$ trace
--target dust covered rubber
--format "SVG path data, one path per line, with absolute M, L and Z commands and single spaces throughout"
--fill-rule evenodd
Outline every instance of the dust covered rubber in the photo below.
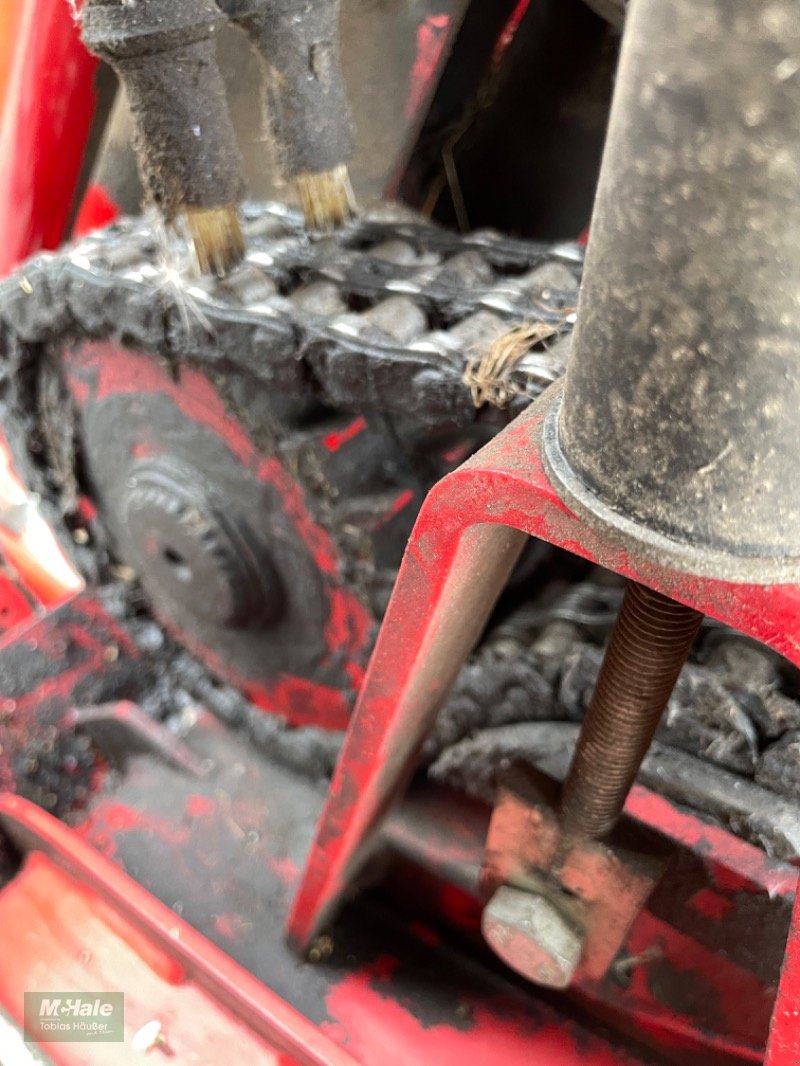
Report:
M 380 434 L 412 469 L 415 500 L 444 471 L 432 465 L 421 471 L 421 454 L 456 437 L 463 458 L 562 374 L 574 318 L 582 253 L 576 244 L 548 245 L 479 232 L 459 237 L 399 208 L 382 207 L 327 237 L 307 234 L 298 215 L 277 204 L 245 208 L 246 260 L 224 281 L 197 278 L 186 241 L 145 219 L 122 222 L 56 255 L 40 255 L 0 285 L 3 364 L 0 370 L 0 415 L 21 469 L 88 579 L 102 586 L 118 620 L 140 636 L 154 669 L 142 671 L 134 697 L 158 718 L 198 697 L 232 725 L 244 728 L 271 757 L 320 779 L 328 776 L 340 734 L 311 727 L 291 729 L 255 708 L 233 687 L 213 682 L 208 669 L 144 619 L 135 584 L 121 595 L 107 563 L 115 548 L 98 535 L 82 546 L 72 542 L 81 499 L 89 494 L 80 420 L 63 381 L 62 352 L 102 340 L 154 355 L 175 379 L 186 366 L 207 374 L 234 415 L 266 450 L 301 456 L 290 465 L 342 557 L 343 577 L 378 623 L 399 561 L 402 537 L 383 553 L 368 544 L 365 517 L 380 495 L 372 468 L 327 484 L 294 444 L 341 414 L 376 417 Z M 800 710 L 797 679 L 780 661 L 710 627 L 676 690 L 656 749 L 644 769 L 647 784 L 784 858 L 800 851 L 792 825 L 800 824 Z M 464 669 L 426 751 L 435 776 L 461 787 L 491 788 L 493 771 L 515 749 L 540 762 L 543 735 L 563 750 L 583 713 L 616 604 L 614 588 L 579 579 L 556 599 L 545 578 L 547 558 L 519 590 L 523 606 L 498 622 L 486 645 Z M 504 406 L 476 405 L 475 367 L 495 339 L 521 323 L 534 328 L 529 350 L 509 364 L 496 365 L 481 395 L 503 396 Z M 357 497 L 344 519 L 320 499 Z M 47 795 L 56 794 L 58 767 L 46 760 Z M 268 402 L 252 405 L 247 396 L 260 390 Z
M 480 418 L 463 377 L 470 358 L 504 332 L 522 322 L 548 324 L 547 350 L 534 351 L 516 364 L 509 385 L 516 397 L 502 421 L 519 410 L 564 371 L 565 347 L 555 342 L 572 331 L 582 250 L 575 244 L 548 245 L 479 231 L 460 238 L 400 209 L 381 208 L 327 237 L 307 234 L 298 215 L 279 204 L 244 208 L 247 257 L 225 280 L 198 278 L 186 243 L 142 219 L 121 222 L 58 254 L 38 256 L 0 285 L 0 314 L 12 387 L 44 347 L 101 337 L 211 369 L 223 362 L 274 388 L 349 410 L 412 414 L 423 426 L 470 425 Z

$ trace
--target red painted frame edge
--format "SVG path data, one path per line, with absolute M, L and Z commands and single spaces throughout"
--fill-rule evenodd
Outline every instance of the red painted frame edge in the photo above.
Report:
M 17 25 L 17 37 L 0 117 L 0 277 L 38 250 L 57 248 L 65 237 L 65 230 L 74 201 L 95 110 L 94 79 L 98 61 L 83 46 L 79 26 L 67 0 L 25 0 Z
M 325 926 L 344 895 L 353 890 L 370 837 L 412 773 L 416 754 L 441 700 L 475 640 L 528 533 L 661 591 L 761 641 L 800 665 L 800 588 L 793 585 L 742 584 L 689 574 L 637 557 L 635 544 L 625 543 L 617 535 L 588 526 L 564 504 L 543 467 L 541 443 L 544 418 L 561 393 L 557 384 L 468 462 L 438 483 L 426 499 L 412 534 L 289 919 L 288 934 L 301 949 Z
M 41 851 L 79 881 L 93 890 L 180 964 L 186 973 L 264 1040 L 295 1058 L 303 1066 L 356 1066 L 356 1060 L 299 1013 L 137 883 L 60 822 L 27 800 L 9 793 L 0 795 L 0 825 L 23 852 Z

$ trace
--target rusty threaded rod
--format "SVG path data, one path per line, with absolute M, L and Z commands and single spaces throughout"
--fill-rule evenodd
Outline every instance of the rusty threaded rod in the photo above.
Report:
M 600 839 L 609 833 L 616 823 L 702 621 L 702 614 L 640 584 L 630 583 L 626 591 L 564 786 L 561 801 L 561 822 L 565 834 Z

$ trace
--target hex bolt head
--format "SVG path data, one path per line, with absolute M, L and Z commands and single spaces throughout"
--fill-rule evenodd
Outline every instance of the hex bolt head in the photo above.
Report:
M 546 896 L 509 886 L 500 886 L 484 910 L 482 918 L 482 931 L 485 939 L 495 953 L 515 971 L 538 984 L 554 988 L 564 988 L 569 985 L 580 960 L 584 941 L 583 931 Z

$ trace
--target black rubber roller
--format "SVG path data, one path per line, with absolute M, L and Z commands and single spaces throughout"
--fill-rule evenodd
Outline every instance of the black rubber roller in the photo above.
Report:
M 134 6 L 108 0 L 87 0 L 83 14 L 83 37 L 88 47 L 116 70 L 125 87 L 136 125 L 138 158 L 149 197 L 170 221 L 182 209 L 213 209 L 236 204 L 242 195 L 241 162 L 215 53 L 214 34 L 224 17 L 212 0 L 139 0 Z
M 307 223 L 314 228 L 327 228 L 349 218 L 355 207 L 346 167 L 352 152 L 350 114 L 340 61 L 338 26 L 341 0 L 217 0 L 221 10 L 244 30 L 261 58 L 264 68 L 266 118 L 282 175 L 296 184 Z

